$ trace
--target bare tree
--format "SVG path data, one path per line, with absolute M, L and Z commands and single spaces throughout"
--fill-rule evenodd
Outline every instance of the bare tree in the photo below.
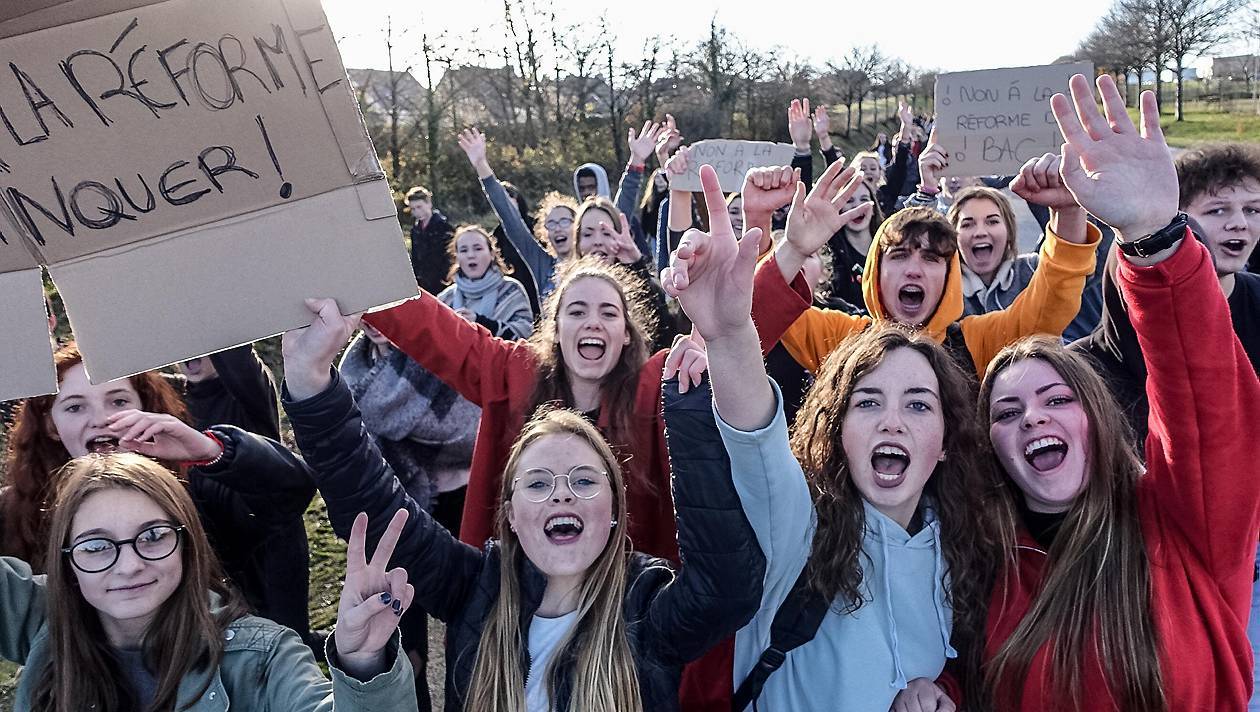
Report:
M 1176 76 L 1176 96 L 1175 121 L 1184 121 L 1183 105 L 1184 91 L 1183 78 L 1186 59 L 1202 52 L 1232 35 L 1231 19 L 1247 5 L 1247 0 L 1155 0 L 1165 6 L 1165 14 L 1167 21 L 1169 58 Z
M 854 47 L 845 58 L 844 63 L 845 68 L 851 71 L 857 83 L 855 87 L 858 110 L 858 124 L 860 129 L 863 118 L 863 107 L 864 99 L 874 85 L 877 77 L 885 60 L 877 45 L 873 45 L 865 47 Z
M 711 20 L 709 35 L 696 46 L 688 61 L 689 68 L 697 74 L 698 83 L 707 94 L 709 102 L 709 117 L 718 123 L 712 127 L 712 133 L 717 134 L 731 129 L 732 108 L 738 92 L 741 71 L 744 67 L 744 53 L 741 49 L 741 43 L 723 27 L 719 26 L 715 18 Z

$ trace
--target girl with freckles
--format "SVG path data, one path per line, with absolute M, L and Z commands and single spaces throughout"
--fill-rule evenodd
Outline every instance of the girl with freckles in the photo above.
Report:
M 340 315 L 331 299 L 311 302 L 319 310 L 310 327 L 285 334 L 285 404 L 300 448 L 314 471 L 335 529 L 343 537 L 355 512 L 366 512 L 373 523 L 402 506 L 411 514 L 393 559 L 408 570 L 416 587 L 416 602 L 447 625 L 447 709 L 546 712 L 553 710 L 628 712 L 698 709 L 679 700 L 683 667 L 731 634 L 756 608 L 764 559 L 742 512 L 730 470 L 719 440 L 683 441 L 684 447 L 705 450 L 707 461 L 674 470 L 673 493 L 678 512 L 677 543 L 687 564 L 682 567 L 631 550 L 631 486 L 619 456 L 587 417 L 568 409 L 543 406 L 524 426 L 508 450 L 495 495 L 498 505 L 492 540 L 477 548 L 457 541 L 405 494 L 364 432 L 355 402 L 331 364 L 354 321 Z M 587 276 L 588 282 L 557 291 L 583 303 L 598 296 L 604 279 Z M 687 404 L 672 387 L 666 389 L 665 409 L 708 410 L 707 399 Z M 596 311 L 612 317 L 609 306 L 596 305 Z
M 1140 129 L 1128 118 L 1120 92 L 1108 75 L 1097 80 L 1106 115 L 1099 113 L 1087 79 L 1077 74 L 1070 82 L 1072 99 L 1056 94 L 1051 103 L 1065 140 L 1061 170 L 1065 186 L 1086 210 L 1115 229 L 1121 253 L 1116 276 L 1147 366 L 1146 390 L 1150 406 L 1143 469 L 1125 418 L 1104 383 L 1081 356 L 1045 339 L 1024 340 L 1000 352 L 989 366 L 981 389 L 980 412 L 987 421 L 996 461 L 1006 478 L 1000 507 L 1005 553 L 987 613 L 983 681 L 996 709 L 1030 712 L 1053 709 L 1142 711 L 1246 709 L 1253 670 L 1246 631 L 1260 522 L 1260 482 L 1253 473 L 1260 449 L 1251 433 L 1260 416 L 1260 382 L 1235 334 L 1209 251 L 1193 237 L 1178 209 L 1178 181 L 1150 91 L 1142 94 Z

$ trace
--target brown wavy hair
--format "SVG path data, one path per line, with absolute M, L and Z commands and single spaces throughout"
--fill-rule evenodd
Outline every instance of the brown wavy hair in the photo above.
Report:
M 71 542 L 73 520 L 84 500 L 96 492 L 118 489 L 140 492 L 157 504 L 173 522 L 184 527 L 179 544 L 183 568 L 181 580 L 172 595 L 161 605 L 144 635 L 142 651 L 147 665 L 155 673 L 156 691 L 148 710 L 174 710 L 180 683 L 192 671 L 216 668 L 223 656 L 225 628 L 245 613 L 245 605 L 223 582 L 223 576 L 188 491 L 174 474 L 155 461 L 132 452 L 106 455 L 89 455 L 71 460 L 59 470 L 48 535 L 41 545 L 42 560 L 48 572 L 46 593 L 49 637 L 52 650 L 46 668 L 26 673 L 39 675 L 32 696 L 34 709 L 55 712 L 79 712 L 90 709 L 106 712 L 137 708 L 136 700 L 126 699 L 122 678 L 96 610 L 81 596 L 69 559 L 60 550 Z M 211 612 L 211 594 L 217 595 L 217 612 Z
M 1138 511 L 1137 485 L 1143 471 L 1131 428 L 1107 385 L 1084 357 L 1063 347 L 1057 338 L 1034 335 L 1005 348 L 990 363 L 980 390 L 979 413 L 988 423 L 994 380 L 1007 368 L 1026 359 L 1039 359 L 1054 368 L 1082 405 L 1090 424 L 1084 489 L 1073 502 L 1047 554 L 1048 562 L 1040 589 L 1024 617 L 985 667 L 986 686 L 1001 710 L 1019 706 L 1015 698 L 1037 653 L 1049 645 L 1050 667 L 1057 697 L 1082 708 L 1083 651 L 1094 650 L 1121 712 L 1158 712 L 1167 710 L 1151 608 L 1150 566 Z M 1019 571 L 1016 553 L 1017 522 L 1016 501 L 1024 495 L 1009 477 L 1004 477 L 1003 497 L 992 505 L 1002 530 L 1004 588 L 1014 587 Z M 993 463 L 1000 473 L 1001 464 L 993 454 Z
M 606 545 L 587 573 L 580 587 L 577 617 L 544 673 L 550 699 L 555 701 L 561 666 L 572 666 L 572 698 L 567 709 L 575 711 L 643 712 L 635 662 L 627 639 L 624 603 L 629 546 L 624 474 L 610 445 L 589 422 L 575 411 L 544 407 L 527 423 L 511 449 L 505 468 L 496 531 L 501 549 L 499 596 L 483 628 L 465 709 L 471 711 L 493 710 L 502 712 L 525 709 L 525 680 L 520 662 L 522 642 L 520 573 L 527 559 L 508 523 L 514 475 L 523 452 L 538 439 L 551 435 L 569 435 L 582 439 L 599 455 L 608 474 L 615 522 Z
M 26 399 L 18 411 L 9 435 L 6 457 L 6 486 L 0 493 L 0 510 L 3 514 L 4 528 L 0 542 L 3 552 L 30 562 L 36 566 L 46 541 L 48 526 L 48 507 L 55 489 L 59 471 L 71 458 L 63 444 L 56 436 L 51 414 L 56 395 L 45 395 Z M 179 393 L 159 374 L 151 371 L 131 376 L 129 380 L 140 397 L 140 408 L 147 412 L 170 414 L 188 423 L 187 409 Z M 83 362 L 75 343 L 69 343 L 57 349 L 54 359 L 59 384 L 69 369 Z M 169 469 L 178 471 L 179 463 L 162 463 Z
M 629 342 L 623 347 L 620 358 L 601 385 L 601 404 L 614 409 L 609 415 L 610 431 L 606 435 L 619 449 L 628 447 L 627 455 L 635 449 L 633 421 L 635 399 L 640 370 L 650 357 L 650 336 L 655 326 L 649 310 L 642 281 L 623 267 L 590 257 L 567 261 L 557 266 L 556 287 L 544 302 L 537 327 L 528 341 L 538 360 L 538 377 L 530 412 L 545 404 L 573 407 L 574 403 L 558 338 L 557 323 L 561 304 L 570 286 L 582 279 L 598 279 L 613 287 L 621 299 Z
M 826 597 L 837 599 L 844 613 L 854 612 L 863 605 L 862 541 L 866 525 L 862 496 L 849 474 L 848 457 L 842 446 L 842 427 L 854 390 L 861 378 L 877 367 L 887 355 L 898 349 L 911 349 L 926 358 L 937 378 L 944 425 L 943 449 L 947 459 L 937 464 L 924 489 L 922 501 L 933 508 L 940 524 L 942 551 L 951 576 L 945 597 L 953 611 L 955 646 L 966 656 L 983 634 L 984 601 L 991 589 L 992 555 L 998 551 L 994 527 L 988 525 L 986 502 L 999 496 L 1000 483 L 982 455 L 988 445 L 972 409 L 974 381 L 941 346 L 921 334 L 887 322 L 846 340 L 826 359 L 794 422 L 791 444 L 814 495 L 817 523 L 809 565 L 811 586 Z
M 608 218 L 609 226 L 615 230 L 620 230 L 620 220 L 622 213 L 610 199 L 599 195 L 595 195 L 583 200 L 574 219 L 573 255 L 579 257 L 583 256 L 580 251 L 581 223 L 586 214 L 593 211 L 603 212 Z
M 492 259 L 492 265 L 498 268 L 504 276 L 510 276 L 514 271 L 504 260 L 494 235 L 479 225 L 465 224 L 456 228 L 452 234 L 452 238 L 448 241 L 446 250 L 451 263 L 446 279 L 448 283 L 452 283 L 459 271 L 457 242 L 461 235 L 468 232 L 472 232 L 481 236 L 486 241 L 487 247 Z

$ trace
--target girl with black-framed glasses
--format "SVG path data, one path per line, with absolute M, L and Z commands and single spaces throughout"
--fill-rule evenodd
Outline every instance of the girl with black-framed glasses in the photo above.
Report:
M 83 456 L 70 461 L 59 474 L 42 564 L 48 571 L 47 579 L 32 575 L 31 566 L 18 558 L 0 557 L 0 657 L 25 666 L 16 693 L 13 711 L 221 710 L 231 707 L 295 712 L 372 709 L 415 709 L 415 694 L 407 656 L 400 654 L 396 625 L 415 594 L 403 569 L 385 570 L 407 516 L 399 512 L 389 521 L 370 561 L 365 558 L 367 516 L 360 516 L 352 526 L 337 629 L 326 647 L 332 682 L 323 675 L 306 645 L 293 630 L 248 614 L 241 598 L 226 585 L 189 493 L 175 475 L 157 462 L 133 453 Z

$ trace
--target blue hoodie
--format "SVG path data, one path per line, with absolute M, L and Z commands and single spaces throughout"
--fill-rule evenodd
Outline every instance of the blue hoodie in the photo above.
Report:
M 827 613 L 814 640 L 790 652 L 783 666 L 769 678 L 757 702 L 760 712 L 791 712 L 807 710 L 889 710 L 897 693 L 916 677 L 936 679 L 955 652 L 949 643 L 953 618 L 944 593 L 949 581 L 940 546 L 940 527 L 930 507 L 924 507 L 924 526 L 912 537 L 901 526 L 864 501 L 866 528 L 862 544 L 863 605 L 853 613 L 842 613 L 842 601 Z M 774 421 L 757 432 L 738 431 L 716 418 L 730 458 L 739 496 L 768 562 L 760 609 L 751 622 L 737 633 L 733 684 L 738 687 L 769 645 L 772 620 L 810 556 L 817 518 L 801 466 L 791 453 L 778 385 L 773 386 L 780 403 Z M 762 473 L 760 478 L 750 476 L 749 469 Z

